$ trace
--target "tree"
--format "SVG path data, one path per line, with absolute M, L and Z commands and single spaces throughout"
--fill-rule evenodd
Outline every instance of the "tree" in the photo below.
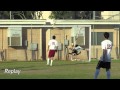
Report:
M 93 11 L 52 11 L 51 16 L 50 14 L 49 18 L 54 19 L 93 19 Z M 41 19 L 42 15 L 42 11 L 0 11 L 0 19 Z M 101 19 L 101 11 L 96 11 L 96 12 L 95 15 L 96 13 L 95 19 Z
M 0 19 L 9 19 L 9 11 L 0 11 Z
M 34 15 L 35 17 L 34 12 L 36 11 L 12 11 L 12 19 L 34 19 Z
M 51 15 L 50 16 L 51 19 L 93 19 L 93 11 L 52 11 Z M 97 19 L 101 19 L 101 11 L 96 11 L 96 15 L 95 18 Z
M 71 11 L 52 11 L 51 16 L 50 14 L 49 18 L 54 19 L 68 19 L 72 18 L 72 14 Z
M 36 12 L 38 12 L 38 11 L 4 11 L 0 11 L 0 19 L 37 19 L 38 16 L 40 19 L 41 15 L 40 12 L 41 14 L 40 10 L 39 13 L 39 15 L 36 15 Z
M 96 11 L 95 15 L 96 13 L 95 19 L 102 19 L 101 12 L 103 11 Z

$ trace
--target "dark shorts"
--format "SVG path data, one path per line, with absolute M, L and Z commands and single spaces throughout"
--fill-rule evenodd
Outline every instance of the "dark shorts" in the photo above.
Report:
M 73 50 L 72 53 L 76 55 L 79 55 L 81 52 L 82 51 L 78 52 L 77 50 Z
M 51 58 L 49 57 L 54 57 L 56 50 L 49 50 L 49 52 L 48 57 Z
M 97 65 L 96 69 L 103 68 L 110 69 L 111 67 L 111 62 L 107 62 L 99 61 Z
M 72 53 L 77 53 L 77 50 L 73 50 Z
M 72 53 L 77 55 L 77 50 L 73 50 Z

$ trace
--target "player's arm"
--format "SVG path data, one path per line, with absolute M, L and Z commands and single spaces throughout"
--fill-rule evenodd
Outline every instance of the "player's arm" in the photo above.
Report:
M 105 61 L 106 57 L 105 59 L 107 52 L 107 50 L 105 49 L 103 49 L 103 61 Z
M 102 54 L 103 58 L 103 61 L 105 61 L 105 59 L 107 50 L 106 46 L 107 48 L 106 43 L 102 42 L 101 41 L 101 45 L 103 52 L 102 51 L 103 55 Z
M 80 46 L 79 47 L 80 50 L 84 50 L 86 49 Z

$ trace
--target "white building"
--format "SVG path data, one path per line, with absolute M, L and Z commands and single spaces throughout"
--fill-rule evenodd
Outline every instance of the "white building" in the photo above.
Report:
M 120 20 L 120 11 L 102 11 L 101 14 L 102 18 L 108 20 L 108 19 L 111 20 Z

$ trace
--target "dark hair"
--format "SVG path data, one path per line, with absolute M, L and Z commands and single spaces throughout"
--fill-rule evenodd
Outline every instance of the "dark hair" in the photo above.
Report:
M 107 32 L 106 33 L 105 31 L 104 36 L 107 40 L 109 37 L 109 33 Z
M 56 39 L 56 38 L 55 34 L 52 38 L 55 39 Z
M 77 45 L 76 43 L 75 47 L 79 46 Z

